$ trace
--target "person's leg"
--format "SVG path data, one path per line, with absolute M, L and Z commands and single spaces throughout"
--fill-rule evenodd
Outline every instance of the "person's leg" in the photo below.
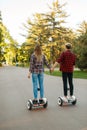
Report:
M 44 82 L 43 84 L 44 80 L 44 73 L 40 73 L 38 76 L 39 83 L 40 91 L 40 98 L 43 98 L 44 96 Z
M 62 72 L 62 77 L 63 83 L 64 95 L 65 96 L 67 96 L 67 73 L 66 72 Z
M 73 73 L 68 73 L 68 78 L 70 89 L 70 96 L 74 95 L 73 94 Z
M 32 73 L 32 77 L 33 89 L 34 99 L 37 99 L 38 95 L 38 74 Z

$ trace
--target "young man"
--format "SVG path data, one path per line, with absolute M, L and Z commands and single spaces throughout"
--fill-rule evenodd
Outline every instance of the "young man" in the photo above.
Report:
M 76 59 L 76 58 L 75 54 L 71 51 L 72 45 L 70 43 L 66 43 L 65 46 L 66 50 L 63 52 L 62 52 L 60 56 L 54 64 L 52 68 L 51 67 L 51 71 L 53 71 L 55 67 L 56 67 L 59 62 L 60 66 L 60 71 L 62 71 L 62 77 L 63 83 L 64 97 L 63 96 L 64 101 L 68 102 L 67 101 L 67 88 L 68 90 L 67 83 L 68 80 L 70 92 L 70 97 L 73 99 L 74 98 L 73 93 L 74 86 L 73 85 L 73 72 Z

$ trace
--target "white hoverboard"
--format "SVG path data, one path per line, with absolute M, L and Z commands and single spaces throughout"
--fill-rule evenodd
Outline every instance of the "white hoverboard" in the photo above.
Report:
M 46 98 L 43 98 L 43 103 L 40 103 L 38 99 L 38 101 L 37 104 L 33 104 L 33 100 L 29 99 L 27 102 L 27 106 L 28 110 L 30 110 L 43 107 L 43 108 L 47 108 L 48 104 L 48 102 Z
M 27 102 L 27 106 L 28 110 L 30 110 L 38 108 L 47 108 L 48 104 L 48 102 L 46 98 L 43 98 L 43 103 L 40 102 L 40 99 L 37 100 L 37 104 L 36 102 L 34 105 L 33 100 L 29 99 Z M 40 91 L 40 88 L 38 88 L 38 91 Z
M 70 104 L 75 105 L 77 101 L 76 97 L 74 95 L 73 98 L 69 97 L 68 95 L 67 100 L 66 102 L 62 96 L 59 97 L 58 98 L 58 105 L 61 106 L 65 104 L 68 104 L 66 105 Z M 67 88 L 67 91 L 71 89 L 69 88 Z
M 74 95 L 74 99 L 72 99 L 69 97 L 68 97 L 66 102 L 63 98 L 64 97 L 59 96 L 61 97 L 58 97 L 58 105 L 61 106 L 65 104 L 70 104 L 75 105 L 77 101 L 76 97 Z

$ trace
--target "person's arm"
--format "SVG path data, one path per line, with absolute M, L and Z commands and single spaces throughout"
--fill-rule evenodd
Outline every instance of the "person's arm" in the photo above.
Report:
M 58 64 L 58 62 L 55 62 L 53 66 L 52 65 L 53 70 Z
M 31 72 L 28 73 L 28 78 L 30 78 Z
M 45 56 L 44 57 L 44 62 L 46 66 L 47 66 L 50 70 L 51 66 L 48 62 Z
M 76 55 L 74 55 L 73 67 L 73 71 L 75 67 L 76 58 Z
M 54 71 L 55 68 L 58 64 L 58 62 L 55 62 L 52 67 L 51 70 L 52 71 Z
M 28 75 L 28 77 L 29 79 L 32 71 L 33 61 L 33 56 L 31 56 L 30 61 L 30 65 Z

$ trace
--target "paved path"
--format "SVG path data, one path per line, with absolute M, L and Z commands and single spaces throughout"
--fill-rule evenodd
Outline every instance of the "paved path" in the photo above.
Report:
M 27 110 L 26 103 L 29 98 L 33 98 L 32 89 L 32 84 L 31 79 L 28 79 L 27 77 L 28 69 L 16 67 L 2 67 L 4 68 L 0 68 L 0 130 L 87 130 L 87 80 L 79 79 L 74 79 L 75 89 L 75 94 L 77 97 L 78 101 L 76 105 L 74 106 L 65 106 L 61 107 L 57 105 L 57 100 L 58 96 L 63 95 L 62 88 L 62 82 L 61 77 L 56 77 L 45 75 L 45 96 L 47 97 L 48 101 L 48 107 L 47 109 L 33 110 L 31 111 Z

